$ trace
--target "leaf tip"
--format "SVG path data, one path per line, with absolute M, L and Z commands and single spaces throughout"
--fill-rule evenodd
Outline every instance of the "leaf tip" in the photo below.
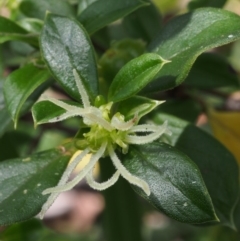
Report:
M 19 120 L 15 119 L 13 120 L 14 124 L 14 129 L 16 130 L 17 129 L 18 121 Z
M 37 129 L 38 123 L 34 121 L 34 129 Z
M 52 14 L 49 10 L 46 10 L 45 15 L 44 21 L 45 20 L 46 21 Z
M 45 15 L 47 16 L 52 13 L 48 10 L 47 9 Z
M 171 60 L 167 60 L 162 57 L 159 55 L 159 59 L 161 60 L 163 66 L 164 65 L 168 63 L 173 62 Z
M 165 64 L 172 62 L 173 61 L 169 60 L 162 59 L 164 65 Z
M 221 222 L 217 215 L 216 214 L 215 212 L 214 215 L 215 220 L 213 221 L 220 222 Z
M 156 57 L 158 57 L 161 68 L 166 64 L 172 62 L 171 60 L 164 59 L 161 55 L 157 54 L 158 56 Z
M 166 100 L 158 101 L 159 100 L 154 100 L 154 102 L 156 106 L 156 107 L 166 102 Z

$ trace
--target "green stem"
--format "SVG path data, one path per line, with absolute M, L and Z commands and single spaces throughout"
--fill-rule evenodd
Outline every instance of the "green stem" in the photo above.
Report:
M 115 185 L 111 187 L 103 192 L 105 200 L 104 224 L 105 232 L 105 236 L 107 241 L 142 241 L 141 228 L 141 214 L 139 202 L 138 198 L 128 183 L 121 176 Z M 114 173 L 114 169 L 109 158 L 105 158 L 100 161 L 101 173 L 102 179 L 106 180 Z

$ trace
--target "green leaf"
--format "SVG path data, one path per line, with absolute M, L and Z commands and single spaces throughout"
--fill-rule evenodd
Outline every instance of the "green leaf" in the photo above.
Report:
M 145 44 L 143 41 L 139 40 L 128 39 L 124 39 L 122 40 L 113 42 L 110 48 L 108 48 L 106 52 L 102 55 L 98 62 L 99 66 L 100 64 L 99 73 L 100 77 L 103 77 L 106 82 L 110 85 L 116 75 L 121 68 L 128 62 L 134 58 L 135 58 L 141 55 L 145 52 Z
M 44 82 L 49 78 L 49 72 L 45 69 L 40 69 L 31 64 L 29 64 L 20 69 L 15 71 L 8 76 L 4 84 L 4 95 L 7 107 L 15 124 L 15 128 L 17 126 L 17 122 L 22 108 L 29 96 Z
M 92 231 L 87 234 L 76 234 L 68 233 L 70 234 L 57 233 L 53 231 L 44 225 L 43 224 L 40 220 L 34 219 L 32 219 L 25 222 L 20 223 L 12 225 L 0 233 L 0 239 L 3 241 L 41 241 L 45 240 L 58 241 L 80 241 L 78 240 L 85 241 L 91 241 L 97 236 L 95 232 Z
M 78 15 L 79 15 L 90 5 L 94 2 L 98 0 L 81 0 L 80 2 L 79 0 L 78 9 Z
M 0 44 L 6 42 L 6 41 L 15 40 L 22 41 L 32 45 L 36 47 L 38 47 L 38 35 L 34 34 L 30 34 L 24 29 L 9 19 L 0 16 Z
M 42 29 L 43 25 L 43 21 L 35 18 L 23 18 L 18 21 L 18 25 L 19 24 L 25 29 L 29 32 L 36 33 L 40 33 Z
M 167 61 L 162 59 L 160 55 L 152 53 L 148 53 L 140 56 L 132 60 L 122 67 L 115 77 L 109 89 L 108 97 L 110 101 L 117 102 L 128 98 L 140 91 L 144 87 L 149 83 L 160 70 Z
M 139 121 L 140 119 L 140 118 L 144 116 L 150 112 L 154 109 L 159 105 L 163 103 L 162 101 L 153 100 L 151 99 L 139 96 L 134 96 L 130 98 L 119 103 L 118 107 L 118 111 L 125 117 L 125 120 L 129 120 L 132 119 L 137 113 L 138 119 Z
M 0 213 L 1 211 L 0 222 L 1 225 L 6 225 L 26 220 L 33 217 L 39 213 L 43 204 L 47 201 L 48 195 L 42 195 L 42 191 L 57 184 L 61 176 L 65 169 L 67 164 L 71 157 L 59 149 L 51 149 L 51 150 L 35 154 L 24 159 L 20 158 L 13 159 L 0 162 L 0 168 L 1 172 L 0 179 L 1 190 L 0 201 Z
M 2 137 L 2 135 L 7 131 L 9 124 L 10 126 L 11 121 L 11 117 L 5 105 L 5 103 L 3 95 L 3 80 L 0 80 L 0 124 L 1 122 L 0 129 L 0 137 Z
M 202 110 L 202 109 L 198 102 L 195 101 L 191 99 L 175 99 L 173 100 L 168 100 L 157 108 L 156 112 L 160 113 L 162 112 L 168 114 L 170 114 L 188 121 L 193 123 L 196 122 L 197 119 L 200 114 L 201 114 Z
M 118 72 L 125 64 L 134 58 L 135 58 L 141 55 L 145 52 L 145 44 L 143 41 L 139 40 L 128 39 L 124 39 L 119 41 L 114 41 L 104 54 L 101 57 L 98 62 L 100 66 L 99 73 L 100 71 L 100 77 L 103 77 L 109 84 L 111 83 Z
M 66 110 L 62 108 L 47 100 L 43 100 L 34 104 L 32 108 L 32 113 L 34 121 L 34 125 L 36 126 L 40 124 L 48 123 L 50 119 L 61 115 L 65 113 L 66 111 Z M 70 101 L 63 101 L 66 103 L 79 107 L 79 103 L 74 102 Z
M 232 42 L 240 38 L 240 17 L 234 13 L 219 9 L 209 8 L 203 8 L 177 17 L 168 22 L 159 35 L 150 45 L 149 48 L 152 52 L 160 53 L 162 57 L 172 61 L 169 64 L 164 66 L 157 76 L 155 81 L 151 82 L 144 91 L 147 92 L 151 92 L 169 89 L 175 87 L 183 82 L 197 57 L 206 50 Z
M 8 126 L 10 125 L 11 121 L 11 117 L 6 107 L 2 107 L 4 108 L 1 108 L 0 113 L 0 124 L 1 122 L 0 129 L 0 138 L 4 133 L 5 132 L 6 132 Z
M 35 18 L 44 19 L 45 15 L 47 11 L 60 14 L 64 16 L 75 16 L 74 11 L 71 5 L 65 0 L 43 0 L 39 1 L 33 0 L 25 0 L 21 2 L 20 7 L 20 11 L 26 15 L 28 17 Z
M 237 75 L 228 62 L 224 57 L 216 54 L 210 53 L 204 53 L 198 57 L 184 83 L 189 86 L 197 88 L 209 88 L 209 89 L 221 87 L 228 87 L 230 86 L 235 87 L 239 87 L 239 83 Z
M 97 231 L 91 230 L 91 232 L 82 234 L 76 233 L 78 234 L 68 233 L 70 234 L 56 233 L 58 232 L 52 230 L 44 225 L 40 220 L 36 219 L 32 219 L 25 222 L 14 224 L 9 227 L 2 232 L 0 233 L 0 237 L 1 241 L 17 241 L 15 240 L 22 241 L 41 241 L 45 240 L 58 241 L 93 241 L 97 235 Z
M 220 8 L 224 6 L 227 1 L 228 0 L 191 0 L 188 5 L 188 8 L 191 10 L 198 8 L 205 7 L 211 7 Z
M 26 222 L 21 223 L 12 225 L 2 232 L 1 231 L 0 238 L 4 241 L 12 241 L 16 240 L 33 241 L 40 241 L 43 235 L 44 230 L 46 233 L 46 229 L 42 226 L 44 225 L 38 220 L 34 219 Z
M 214 138 L 195 126 L 185 121 L 167 114 L 158 114 L 154 117 L 154 121 L 159 124 L 165 122 L 163 121 L 168 120 L 169 128 L 172 132 L 171 138 L 163 137 L 163 140 L 176 147 L 187 155 L 198 165 L 209 193 L 212 199 L 216 213 L 222 223 L 234 228 L 234 224 L 232 216 L 238 197 L 239 191 L 239 173 L 237 164 L 232 154 L 220 143 Z
M 123 19 L 123 26 L 126 30 L 129 35 L 130 36 L 134 38 L 140 38 L 146 41 L 147 42 L 149 42 L 154 39 L 154 38 L 161 28 L 161 17 L 160 13 L 154 4 L 150 3 L 150 5 L 146 7 L 138 9 Z
M 44 131 L 44 132 L 41 137 L 41 138 L 38 143 L 38 145 L 36 149 L 36 152 L 39 152 L 51 149 L 51 148 L 55 148 L 57 146 L 61 145 L 61 144 L 66 142 L 66 138 L 70 137 L 69 136 L 69 133 L 67 134 L 63 132 L 60 128 L 57 131 L 54 127 L 54 129 L 49 128 L 51 129 L 45 130 Z
M 79 21 L 83 24 L 89 33 L 91 34 L 102 28 L 110 23 L 114 22 L 114 21 L 127 15 L 137 9 L 141 7 L 149 5 L 146 2 L 138 0 L 123 0 L 119 1 L 119 0 L 115 1 L 109 0 L 97 0 L 99 1 L 95 1 L 90 5 L 81 13 L 79 17 Z
M 98 93 L 98 80 L 95 56 L 89 37 L 81 25 L 72 19 L 52 14 L 48 14 L 46 18 L 41 37 L 40 42 L 43 56 L 50 70 L 55 78 L 69 95 L 80 102 L 81 98 L 77 88 L 73 74 L 73 69 L 76 69 L 81 78 L 84 85 L 93 102 Z
M 5 161 L 3 160 L 15 158 L 24 156 L 31 151 L 31 145 L 33 137 L 28 133 L 24 132 L 21 130 L 15 130 L 9 131 L 10 127 L 0 139 L 0 153 L 1 153 L 0 157 L 0 161 Z M 28 130 L 31 129 L 28 126 Z
M 133 187 L 138 193 L 146 199 L 156 208 L 162 211 L 173 219 L 183 222 L 195 224 L 204 223 L 217 220 L 211 200 L 201 176 L 201 174 L 196 165 L 185 155 L 176 149 L 166 144 L 154 142 L 153 143 L 140 146 L 132 146 L 129 151 L 124 157 L 125 165 L 128 170 L 134 175 L 146 181 L 150 187 L 151 193 L 148 197 L 141 189 L 134 186 Z

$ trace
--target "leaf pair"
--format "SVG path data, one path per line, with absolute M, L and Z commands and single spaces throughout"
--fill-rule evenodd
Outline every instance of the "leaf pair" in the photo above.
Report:
M 59 82 L 67 93 L 76 100 L 80 101 L 80 96 L 76 87 L 73 75 L 73 69 L 76 69 L 82 80 L 87 91 L 93 103 L 98 94 L 98 80 L 96 62 L 93 47 L 87 34 L 83 27 L 77 22 L 68 18 L 50 14 L 48 14 L 46 18 L 45 23 L 41 37 L 41 45 L 43 56 L 52 74 Z M 158 54 L 150 53 L 141 56 L 127 63 L 118 73 L 111 84 L 108 96 L 109 101 L 117 102 L 128 98 L 134 95 L 149 83 L 160 70 L 167 61 L 163 60 Z

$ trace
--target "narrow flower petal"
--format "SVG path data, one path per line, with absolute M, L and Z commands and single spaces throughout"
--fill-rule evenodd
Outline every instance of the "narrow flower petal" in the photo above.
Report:
M 53 103 L 54 104 L 68 111 L 75 110 L 77 108 L 84 110 L 83 108 L 78 107 L 71 105 L 68 104 L 60 100 L 57 100 L 57 99 L 46 96 L 45 95 L 42 99 L 42 101 L 46 100 Z
M 80 154 L 75 157 L 73 161 L 69 164 L 62 176 L 59 182 L 58 181 L 58 186 L 63 185 L 66 183 L 69 177 L 72 172 L 83 158 L 83 157 L 89 153 L 89 149 L 85 149 L 85 150 L 80 153 Z M 41 211 L 39 215 L 41 219 L 42 219 L 46 212 L 53 203 L 57 197 L 58 197 L 59 193 L 52 193 L 47 200 L 43 206 Z M 48 189 L 44 190 L 42 194 L 44 195 L 45 194 L 44 192 Z
M 112 131 L 113 129 L 113 128 L 109 122 L 105 120 L 101 115 L 100 117 L 97 113 L 91 112 L 89 112 L 89 113 L 84 116 L 84 117 L 88 119 L 94 123 L 96 124 L 96 123 L 103 127 L 105 129 L 109 131 Z
M 89 107 L 91 106 L 88 95 L 83 84 L 81 80 L 81 78 L 77 72 L 76 69 L 73 69 L 73 73 L 75 80 L 76 84 L 78 88 L 79 93 L 80 93 L 83 104 L 84 107 L 87 108 L 85 107 Z
M 52 188 L 45 189 L 43 194 L 55 193 L 67 191 L 71 189 L 83 179 L 87 174 L 94 166 L 104 153 L 106 148 L 107 143 L 103 143 L 99 150 L 94 154 L 92 155 L 90 160 L 89 162 L 79 174 L 71 181 L 64 185 L 59 186 Z
M 106 189 L 115 184 L 117 181 L 120 175 L 120 172 L 117 170 L 110 179 L 104 182 L 100 183 L 96 182 L 93 177 L 92 172 L 91 170 L 86 176 L 87 184 L 88 182 L 89 186 L 96 190 L 97 190 L 101 191 Z
M 164 133 L 171 135 L 171 133 L 169 129 L 167 127 L 167 121 L 165 121 L 163 125 L 157 128 L 159 129 L 154 132 L 154 133 L 144 136 L 138 136 L 126 135 L 125 140 L 127 143 L 132 144 L 144 144 L 152 142 L 157 139 Z
M 143 180 L 135 176 L 134 176 L 124 167 L 114 151 L 114 150 L 112 146 L 113 145 L 109 145 L 108 147 L 108 151 L 112 161 L 115 166 L 119 171 L 124 178 L 128 180 L 130 183 L 135 185 L 139 187 L 149 196 L 150 194 L 150 189 L 148 184 Z
M 135 117 L 130 120 L 126 122 L 125 121 L 121 121 L 120 119 L 115 116 L 113 117 L 111 121 L 111 125 L 115 128 L 119 130 L 124 131 L 128 130 L 133 127 L 137 120 L 137 115 L 135 115 Z
M 68 118 L 79 116 L 86 118 L 97 119 L 98 117 L 91 113 L 91 109 L 87 108 L 88 109 L 84 109 L 77 107 L 73 110 L 71 110 L 66 112 L 61 115 L 55 117 L 49 120 L 48 119 L 48 123 L 53 123 L 55 122 L 62 121 Z
M 62 121 L 69 118 L 77 116 L 79 116 L 79 115 L 78 111 L 69 111 L 63 114 L 53 118 L 49 120 L 48 119 L 48 123 L 52 123 Z
M 137 125 L 131 128 L 128 132 L 128 133 L 141 132 L 155 132 L 159 130 L 159 126 L 150 124 L 144 124 L 140 125 Z

